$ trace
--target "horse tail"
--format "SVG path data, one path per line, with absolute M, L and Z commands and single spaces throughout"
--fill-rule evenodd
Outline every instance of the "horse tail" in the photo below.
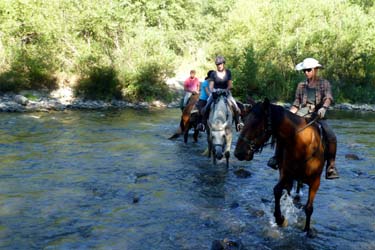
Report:
M 184 116 L 182 116 L 180 123 L 180 127 L 181 131 L 184 131 L 185 126 L 184 123 L 185 123 L 184 120 Z
M 175 133 L 170 137 L 168 139 L 170 140 L 178 138 L 181 134 L 182 132 L 181 128 L 179 127 Z
M 172 140 L 178 138 L 180 135 L 181 134 L 177 132 L 170 137 L 167 139 Z

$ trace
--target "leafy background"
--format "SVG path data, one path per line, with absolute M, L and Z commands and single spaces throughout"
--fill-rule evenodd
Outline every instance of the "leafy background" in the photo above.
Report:
M 373 0 L 317 0 L 313 2 L 298 0 L 172 0 L 63 0 L 2 0 L 0 4 L 0 92 L 17 91 L 28 89 L 41 89 L 52 90 L 65 85 L 74 87 L 76 95 L 94 99 L 125 99 L 131 101 L 172 100 L 173 96 L 165 83 L 168 78 L 180 75 L 187 77 L 190 69 L 195 68 L 203 80 L 207 70 L 214 68 L 213 59 L 219 54 L 226 56 L 227 66 L 233 71 L 235 96 L 243 100 L 250 96 L 257 99 L 266 96 L 274 100 L 291 101 L 297 83 L 303 79 L 303 75 L 294 70 L 294 66 L 306 57 L 315 57 L 326 67 L 320 73 L 332 83 L 336 102 L 375 103 L 375 5 Z

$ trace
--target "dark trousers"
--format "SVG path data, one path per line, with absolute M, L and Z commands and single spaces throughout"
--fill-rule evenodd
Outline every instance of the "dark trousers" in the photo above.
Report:
M 199 112 L 198 120 L 198 124 L 201 123 L 202 123 L 202 109 L 206 106 L 207 102 L 207 100 L 205 100 L 199 99 L 196 105 L 197 108 Z

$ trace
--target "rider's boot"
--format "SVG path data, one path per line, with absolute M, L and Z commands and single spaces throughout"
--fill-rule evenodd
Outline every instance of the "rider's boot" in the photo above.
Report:
M 333 142 L 329 142 L 327 146 L 328 146 L 327 151 L 327 158 L 326 175 L 326 179 L 335 179 L 339 178 L 338 172 L 335 166 L 336 151 L 337 147 L 337 142 L 335 141 L 331 141 Z
M 277 142 L 276 145 L 274 156 L 273 156 L 268 160 L 267 165 L 273 169 L 275 169 L 275 170 L 279 168 L 278 166 L 279 164 L 279 160 L 281 156 L 280 155 L 281 150 L 280 147 L 281 147 Z
M 197 128 L 199 130 L 203 132 L 206 130 L 205 125 L 206 124 L 207 124 L 208 115 L 209 111 L 209 107 L 207 107 L 207 105 L 204 107 L 203 107 L 200 113 L 200 114 L 202 118 L 200 122 L 198 123 Z
M 267 165 L 272 168 L 276 170 L 277 168 L 278 170 L 278 165 L 277 156 L 275 155 L 273 156 L 268 160 Z

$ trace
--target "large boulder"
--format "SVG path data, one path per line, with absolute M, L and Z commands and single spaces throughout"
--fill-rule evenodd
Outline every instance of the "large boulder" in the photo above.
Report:
M 14 102 L 15 102 L 21 105 L 26 106 L 29 102 L 28 98 L 24 97 L 26 96 L 20 95 L 15 95 L 14 98 Z

